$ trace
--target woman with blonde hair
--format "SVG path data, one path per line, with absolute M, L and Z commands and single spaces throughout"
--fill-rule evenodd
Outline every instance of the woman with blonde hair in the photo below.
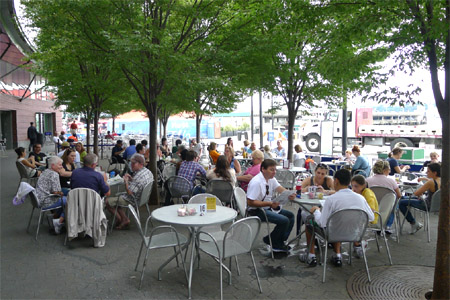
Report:
M 236 174 L 239 174 L 241 171 L 241 166 L 238 160 L 235 160 L 234 156 L 235 156 L 234 148 L 226 146 L 225 148 L 224 155 L 226 156 L 231 169 L 234 169 Z
M 83 162 L 84 158 L 87 154 L 87 153 L 81 142 L 77 142 L 79 143 L 76 143 L 75 148 L 78 153 L 79 153 L 80 157 L 80 161 Z
M 294 148 L 295 152 L 293 156 L 293 160 L 296 161 L 294 160 L 305 159 L 306 161 L 306 157 L 301 146 L 298 143 Z
M 270 154 L 271 150 L 269 145 L 265 145 L 264 148 L 264 159 L 272 159 L 273 157 L 271 153 Z

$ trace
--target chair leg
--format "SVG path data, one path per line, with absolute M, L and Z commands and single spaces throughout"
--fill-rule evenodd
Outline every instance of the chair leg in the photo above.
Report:
M 144 244 L 144 240 L 143 242 L 142 240 L 141 245 L 138 257 L 135 268 L 135 271 L 137 271 L 137 269 L 140 258 Z
M 38 225 L 37 227 L 35 239 L 37 241 L 38 236 L 41 222 L 42 218 L 42 210 L 39 215 Z
M 64 244 L 64 246 L 66 246 L 68 238 L 68 233 L 66 233 Z
M 28 225 L 26 231 L 27 232 L 29 232 L 29 229 L 31 222 L 34 211 L 35 208 L 33 206 L 32 210 L 29 220 Z
M 377 233 L 375 231 L 375 239 L 378 251 L 379 252 L 380 252 L 380 248 L 379 244 L 378 237 Z M 381 234 L 384 235 L 384 229 L 385 228 L 381 227 Z
M 393 223 L 395 227 L 396 236 L 397 240 L 397 243 L 399 243 L 400 232 L 399 234 L 400 227 L 399 220 L 400 220 L 399 211 L 397 210 L 395 214 L 395 216 L 394 223 Z
M 113 216 L 113 220 L 111 224 L 110 231 L 110 233 L 112 233 L 115 223 L 116 216 L 117 214 L 119 201 L 117 201 L 114 214 Z
M 348 264 L 351 265 L 352 263 L 352 249 L 354 245 L 353 246 L 353 242 L 349 242 L 349 255 Z M 363 246 L 362 244 L 361 242 L 361 246 Z
M 139 287 L 139 289 L 141 289 L 142 283 L 144 276 L 145 269 L 147 261 L 149 250 L 149 248 L 147 248 L 146 254 L 144 259 L 142 273 L 141 272 L 141 277 Z
M 178 256 L 176 248 L 176 246 L 174 246 L 174 254 L 176 255 L 175 258 L 177 263 L 177 267 L 179 267 L 179 263 Z
M 253 254 L 250 250 L 250 253 L 252 261 L 256 276 L 260 293 L 262 293 L 262 289 L 259 277 L 256 266 Z
M 326 266 L 327 260 L 328 242 L 329 241 L 325 240 L 325 251 L 323 259 L 323 277 L 322 282 L 325 283 L 326 275 Z
M 240 276 L 240 269 L 237 256 L 235 256 L 236 267 L 237 269 L 238 276 Z
M 427 211 L 425 211 L 426 217 L 427 234 L 428 242 L 429 244 L 431 241 L 431 230 L 430 225 L 429 212 Z
M 368 281 L 371 282 L 371 280 L 369 270 L 366 256 L 365 249 L 366 248 L 362 247 L 364 262 L 365 262 L 365 266 L 368 278 Z
M 386 235 L 383 231 L 382 234 L 383 232 L 383 237 L 385 244 L 386 249 L 388 256 L 390 264 L 390 265 L 394 265 L 393 264 L 391 256 L 390 251 L 388 244 L 387 237 L 386 239 Z

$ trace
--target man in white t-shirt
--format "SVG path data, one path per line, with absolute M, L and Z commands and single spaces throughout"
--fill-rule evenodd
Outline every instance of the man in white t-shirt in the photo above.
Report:
M 248 186 L 247 193 L 247 204 L 249 208 L 249 214 L 257 216 L 263 221 L 265 221 L 264 212 L 257 208 L 265 209 L 266 214 L 269 222 L 277 225 L 271 233 L 271 237 L 273 249 L 274 252 L 288 252 L 289 249 L 285 242 L 288 238 L 295 222 L 295 218 L 292 212 L 282 209 L 278 202 L 273 202 L 272 198 L 274 191 L 281 193 L 287 189 L 281 186 L 275 178 L 277 162 L 271 159 L 267 159 L 262 162 L 261 167 L 261 172 L 254 176 L 251 180 Z M 267 244 L 269 244 L 269 236 L 264 236 L 263 241 Z M 296 197 L 294 192 L 289 196 L 289 200 L 292 200 Z
M 346 209 L 362 209 L 368 214 L 369 222 L 374 220 L 374 214 L 364 197 L 354 192 L 350 189 L 348 187 L 351 181 L 351 174 L 349 170 L 345 169 L 340 169 L 335 173 L 334 180 L 334 185 L 336 193 L 326 199 L 321 212 L 320 207 L 313 206 L 310 211 L 314 216 L 314 220 L 318 227 L 316 230 L 324 229 L 330 216 L 336 211 Z M 315 254 L 314 247 L 310 247 L 310 252 L 300 254 L 299 259 L 312 267 L 317 265 L 317 261 Z M 341 242 L 333 243 L 335 253 L 333 257 L 333 263 L 337 266 L 341 266 L 342 262 L 341 249 L 340 250 Z M 306 233 L 308 244 L 311 240 L 312 236 L 312 229 L 307 222 L 307 228 Z M 302 219 L 305 220 L 309 217 L 309 212 L 303 211 L 302 214 Z

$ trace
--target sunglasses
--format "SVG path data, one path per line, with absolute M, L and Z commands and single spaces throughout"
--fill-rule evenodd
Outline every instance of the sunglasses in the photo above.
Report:
M 266 196 L 269 195 L 269 185 L 266 185 Z
M 326 169 L 328 170 L 328 166 L 326 164 L 320 163 L 317 165 L 317 168 Z

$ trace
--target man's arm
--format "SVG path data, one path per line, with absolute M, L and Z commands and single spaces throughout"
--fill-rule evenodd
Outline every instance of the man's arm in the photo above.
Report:
M 276 208 L 279 206 L 279 203 L 277 202 L 266 201 L 254 200 L 247 198 L 247 205 L 250 207 L 261 207 L 259 208 L 267 207 L 275 209 Z

